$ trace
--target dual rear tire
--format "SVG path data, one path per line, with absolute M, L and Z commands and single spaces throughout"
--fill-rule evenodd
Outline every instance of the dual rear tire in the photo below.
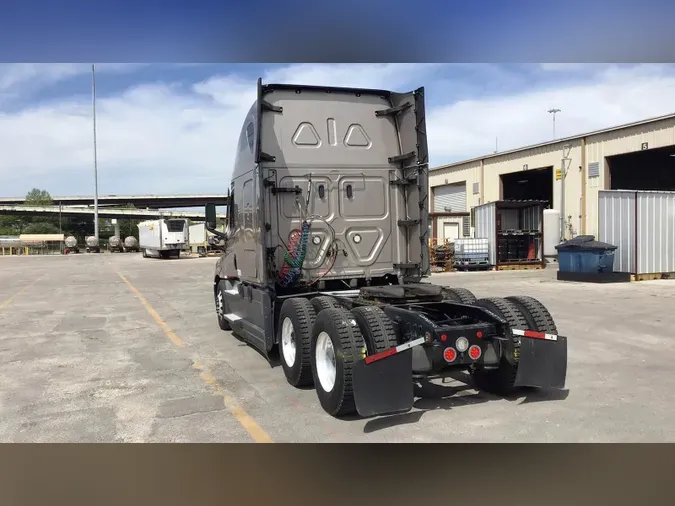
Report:
M 356 413 L 352 377 L 353 364 L 370 354 L 383 351 L 397 345 L 397 339 L 391 322 L 381 309 L 376 307 L 357 307 L 350 311 L 342 307 L 336 300 L 329 297 L 317 297 L 311 300 L 294 297 L 283 302 L 279 320 L 278 338 L 282 365 L 287 381 L 295 387 L 314 386 L 322 408 L 328 413 L 337 417 Z
M 331 297 L 316 297 L 312 299 L 298 298 L 287 299 L 282 305 L 277 332 L 282 366 L 288 383 L 296 387 L 308 387 L 313 385 L 323 409 L 332 416 L 339 417 L 356 413 L 352 372 L 354 363 L 372 354 L 379 353 L 398 345 L 398 339 L 391 321 L 381 308 L 373 306 L 363 306 L 348 310 Z M 479 306 L 503 318 L 515 329 L 528 329 L 541 332 L 557 333 L 557 328 L 550 314 L 543 304 L 532 297 L 518 296 L 503 298 L 477 298 L 466 289 L 450 289 L 444 292 L 445 299 L 468 305 Z M 519 340 L 514 340 L 514 354 L 508 357 L 502 352 L 498 367 L 493 369 L 477 368 L 472 370 L 471 374 L 477 388 L 499 395 L 510 395 L 516 390 L 515 381 L 518 368 Z
M 506 320 L 511 328 L 525 330 L 550 333 L 557 333 L 557 327 L 546 307 L 537 299 L 527 296 L 511 296 L 504 298 L 485 298 L 477 300 L 474 305 L 482 307 Z M 520 338 L 513 340 L 513 356 L 505 352 L 501 353 L 499 365 L 496 369 L 487 369 L 479 368 L 472 370 L 472 377 L 478 389 L 502 396 L 511 395 L 519 389 L 515 385 L 520 355 Z

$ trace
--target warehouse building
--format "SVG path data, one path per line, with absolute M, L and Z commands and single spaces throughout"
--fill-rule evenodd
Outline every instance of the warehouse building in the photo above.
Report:
M 498 200 L 517 199 L 545 200 L 564 217 L 565 236 L 584 234 L 597 235 L 598 221 L 598 191 L 605 189 L 646 190 L 675 190 L 675 114 L 672 114 L 579 135 L 432 168 L 429 175 L 431 191 L 431 234 L 439 240 L 472 236 L 472 209 L 478 205 Z

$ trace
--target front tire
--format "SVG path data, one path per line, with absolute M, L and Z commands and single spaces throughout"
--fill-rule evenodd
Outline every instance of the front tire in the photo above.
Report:
M 356 409 L 354 397 L 352 378 L 352 365 L 359 360 L 365 352 L 365 342 L 358 325 L 351 313 L 345 309 L 340 308 L 324 309 L 318 316 L 312 328 L 311 350 L 312 364 L 312 370 L 316 392 L 322 407 L 328 414 L 337 417 L 355 413 Z
M 313 378 L 310 355 L 312 326 L 317 315 L 309 300 L 302 298 L 290 298 L 283 303 L 280 314 L 277 335 L 282 367 L 287 380 L 293 387 L 311 386 Z

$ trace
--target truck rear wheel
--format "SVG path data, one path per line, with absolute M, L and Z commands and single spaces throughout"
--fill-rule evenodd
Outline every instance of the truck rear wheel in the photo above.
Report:
M 510 296 L 505 298 L 518 307 L 528 322 L 528 328 L 535 331 L 554 334 L 558 333 L 556 325 L 550 313 L 544 305 L 538 300 L 529 296 Z
M 444 287 L 442 291 L 444 299 L 453 301 L 461 304 L 472 305 L 477 301 L 477 297 L 473 293 L 467 289 L 463 288 L 456 288 Z
M 356 412 L 352 380 L 352 365 L 362 357 L 366 347 L 359 326 L 350 312 L 342 308 L 331 308 L 320 312 L 312 328 L 311 350 L 312 370 L 316 392 L 322 407 L 328 414 L 338 417 Z
M 351 313 L 358 324 L 364 339 L 368 354 L 372 355 L 389 349 L 398 345 L 397 338 L 392 322 L 381 308 L 373 306 L 362 306 L 352 309 Z
M 277 333 L 282 365 L 287 381 L 294 387 L 308 386 L 312 385 L 312 368 L 310 359 L 311 335 L 312 326 L 316 317 L 316 312 L 308 299 L 302 298 L 289 298 L 283 303 L 280 313 Z
M 515 390 L 514 384 L 518 368 L 517 363 L 518 357 L 519 345 L 514 341 L 515 349 L 514 358 L 515 364 L 511 363 L 502 353 L 498 368 L 494 369 L 485 369 L 479 368 L 472 371 L 472 376 L 478 388 L 499 395 L 507 395 L 511 393 Z M 506 320 L 512 328 L 521 329 L 527 329 L 527 320 L 517 306 L 507 299 L 499 298 L 485 298 L 478 299 L 474 305 L 482 307 Z
M 333 297 L 327 296 L 318 296 L 312 298 L 310 302 L 314 308 L 314 309 L 317 314 L 324 309 L 339 308 L 342 306 Z

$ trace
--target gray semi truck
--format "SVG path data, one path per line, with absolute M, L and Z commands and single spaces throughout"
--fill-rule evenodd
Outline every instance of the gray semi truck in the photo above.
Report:
M 551 314 L 538 300 L 525 296 L 478 298 L 466 289 L 434 285 L 426 280 L 430 274 L 428 241 L 429 197 L 424 88 L 406 93 L 379 90 L 263 83 L 258 79 L 257 99 L 246 116 L 240 135 L 229 192 L 227 230 L 216 231 L 216 207 L 206 205 L 207 229 L 220 239 L 221 254 L 213 276 L 213 292 L 219 328 L 232 331 L 272 360 L 278 354 L 286 379 L 293 387 L 314 386 L 323 410 L 335 417 L 355 413 L 365 417 L 405 412 L 413 408 L 415 381 L 420 378 L 437 378 L 458 370 L 468 370 L 479 388 L 503 395 L 521 387 L 564 388 L 567 366 L 567 339 L 558 333 Z

